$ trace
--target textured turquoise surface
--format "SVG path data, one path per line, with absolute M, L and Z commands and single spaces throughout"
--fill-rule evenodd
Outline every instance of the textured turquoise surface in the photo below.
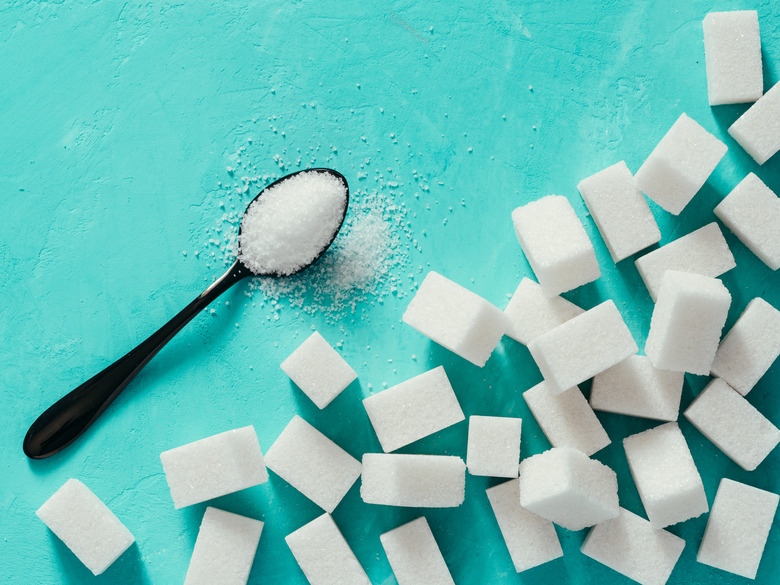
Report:
M 746 106 L 708 107 L 700 20 L 712 9 L 758 8 L 768 88 L 780 78 L 780 3 L 760 2 L 487 2 L 347 2 L 343 1 L 150 3 L 123 2 L 13 2 L 0 7 L 0 332 L 0 580 L 4 583 L 181 583 L 206 504 L 174 511 L 159 461 L 160 451 L 232 428 L 253 424 L 266 451 L 292 415 L 298 412 L 355 455 L 380 450 L 359 398 L 443 363 L 466 414 L 523 416 L 523 457 L 549 448 L 519 394 L 542 378 L 524 347 L 506 338 L 483 370 L 443 350 L 400 322 L 409 294 L 427 271 L 433 268 L 503 307 L 522 275 L 532 275 L 514 236 L 509 213 L 517 205 L 551 193 L 569 196 L 596 247 L 604 276 L 566 296 L 586 308 L 613 297 L 642 348 L 653 306 L 630 259 L 615 268 L 576 190 L 577 181 L 623 158 L 634 171 L 683 110 L 728 144 L 730 151 L 692 203 L 676 219 L 653 205 L 665 243 L 713 220 L 712 207 L 750 170 L 780 193 L 780 157 L 758 167 L 725 132 Z M 83 438 L 58 456 L 31 463 L 21 452 L 22 436 L 35 417 L 57 398 L 140 342 L 221 273 L 222 263 L 208 260 L 209 228 L 220 224 L 226 169 L 250 136 L 258 174 L 281 174 L 274 155 L 335 167 L 349 178 L 355 203 L 375 188 L 406 210 L 403 229 L 392 223 L 410 252 L 393 267 L 399 291 L 364 300 L 334 322 L 321 312 L 305 313 L 280 300 L 279 319 L 241 284 L 221 299 L 215 313 L 198 316 L 148 367 Z M 586 533 L 559 530 L 565 557 L 520 575 L 515 574 L 483 490 L 497 481 L 468 476 L 466 504 L 457 509 L 424 511 L 363 505 L 356 483 L 333 515 L 374 583 L 394 583 L 378 534 L 425 513 L 457 583 L 623 583 L 629 581 L 578 552 Z M 80 478 L 122 519 L 138 540 L 102 577 L 94 578 L 33 514 L 68 477 Z M 266 521 L 250 583 L 305 583 L 282 537 L 320 513 L 315 506 L 273 474 L 268 483 L 215 501 L 214 505 Z M 314 327 L 335 344 L 361 377 L 324 411 L 318 411 L 277 367 Z M 778 493 L 780 456 L 777 450 L 753 473 L 741 470 L 681 419 L 710 503 L 722 475 Z M 738 267 L 723 277 L 734 298 L 727 327 L 756 294 L 780 307 L 779 279 L 726 230 Z M 614 442 L 596 456 L 618 471 L 621 505 L 643 515 L 620 440 L 655 423 L 598 413 Z M 688 542 L 671 583 L 737 583 L 745 580 L 694 562 L 706 516 L 669 528 Z M 465 455 L 466 423 L 460 423 L 402 451 Z M 780 423 L 780 367 L 776 364 L 748 398 L 775 423 Z M 780 525 L 775 521 L 756 583 L 773 583 L 780 570 Z M 687 376 L 683 408 L 704 385 L 703 378 Z

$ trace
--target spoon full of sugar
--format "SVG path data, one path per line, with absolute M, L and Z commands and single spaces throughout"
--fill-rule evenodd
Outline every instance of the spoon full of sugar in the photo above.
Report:
M 155 333 L 124 356 L 53 404 L 30 427 L 24 439 L 23 449 L 28 458 L 39 459 L 53 455 L 69 445 L 87 429 L 154 356 L 197 314 L 236 282 L 253 275 L 283 277 L 300 272 L 315 262 L 328 248 L 341 228 L 347 211 L 349 192 L 347 181 L 340 173 L 331 169 L 315 168 L 292 173 L 272 183 L 259 193 L 248 206 L 240 223 L 238 239 L 238 257 L 229 270 Z

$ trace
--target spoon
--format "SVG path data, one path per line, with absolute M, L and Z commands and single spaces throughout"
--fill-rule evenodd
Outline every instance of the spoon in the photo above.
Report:
M 24 454 L 33 459 L 40 459 L 48 457 L 67 447 L 86 430 L 157 353 L 197 314 L 219 296 L 239 281 L 249 276 L 284 276 L 272 271 L 254 273 L 243 261 L 239 255 L 233 265 L 208 288 L 156 332 L 124 356 L 67 394 L 41 414 L 28 430 L 23 443 Z M 315 172 L 328 174 L 344 183 L 345 199 L 343 212 L 330 237 L 307 263 L 284 275 L 300 272 L 312 264 L 327 250 L 343 224 L 349 198 L 349 191 L 346 179 L 334 169 L 316 168 L 299 171 L 281 178 L 267 186 L 252 201 L 246 209 L 272 187 L 301 173 Z M 238 234 L 241 235 L 244 223 L 243 218 Z

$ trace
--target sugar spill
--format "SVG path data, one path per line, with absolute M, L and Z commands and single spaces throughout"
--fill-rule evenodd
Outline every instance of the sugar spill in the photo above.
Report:
M 295 174 L 270 187 L 250 205 L 241 223 L 241 232 L 238 238 L 239 258 L 253 273 L 260 275 L 274 274 L 284 276 L 293 274 L 312 262 L 330 243 L 341 225 L 347 206 L 347 188 L 342 180 L 327 172 L 313 170 Z

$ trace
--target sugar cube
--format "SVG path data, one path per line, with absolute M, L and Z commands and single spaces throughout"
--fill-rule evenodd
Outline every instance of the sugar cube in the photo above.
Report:
M 756 10 L 713 12 L 706 15 L 703 21 L 705 59 L 709 104 L 714 105 L 754 102 L 763 95 L 763 82 L 761 48 L 758 18 Z
M 266 465 L 275 473 L 328 513 L 332 512 L 353 484 L 361 474 L 361 463 L 299 416 L 295 415 L 285 428 L 266 454 Z
M 553 447 L 570 447 L 581 451 L 589 456 L 610 444 L 609 437 L 578 387 L 574 387 L 559 393 L 552 391 L 548 382 L 543 381 L 523 393 L 523 397 L 537 422 Z
M 506 335 L 525 345 L 538 336 L 584 312 L 581 308 L 560 296 L 548 297 L 543 294 L 541 286 L 529 278 L 523 278 L 517 288 L 504 311 L 507 318 L 507 326 Z
M 455 585 L 453 580 L 427 521 L 425 517 L 421 517 L 380 535 L 380 540 L 396 579 L 399 585 Z
M 325 407 L 353 381 L 357 378 L 357 374 L 349 365 L 323 337 L 320 333 L 315 331 L 286 359 L 281 364 L 281 368 L 304 393 L 321 409 Z
M 658 529 L 696 517 L 708 511 L 708 506 L 701 478 L 696 467 L 685 439 L 676 422 L 669 422 L 625 438 L 623 442 L 630 470 L 646 512 L 653 527 Z
M 432 340 L 474 364 L 482 368 L 498 344 L 506 329 L 506 319 L 502 311 L 481 297 L 432 270 L 426 276 L 404 314 L 403 321 Z
M 364 502 L 374 504 L 409 507 L 456 507 L 461 505 L 465 496 L 465 464 L 461 458 L 452 456 L 365 453 L 363 457 L 361 496 Z
M 694 273 L 712 277 L 719 276 L 736 266 L 735 260 L 721 231 L 716 222 L 712 222 L 637 259 L 635 264 L 653 300 L 656 301 L 662 278 L 667 271 L 672 270 Z
M 492 508 L 516 571 L 521 572 L 563 556 L 561 545 L 552 522 L 524 509 L 520 504 L 519 479 L 514 479 L 487 489 L 486 493 Z
M 646 201 L 624 161 L 619 162 L 581 181 L 578 185 L 578 189 L 594 221 L 615 263 L 661 240 L 660 231 Z
M 364 399 L 363 404 L 384 451 L 388 452 L 393 451 L 465 419 L 464 415 L 443 367 L 439 366 L 433 369 Z
M 714 209 L 715 215 L 761 260 L 774 271 L 780 267 L 780 198 L 753 173 L 749 173 Z
M 727 151 L 726 145 L 708 132 L 695 121 L 683 113 L 664 136 L 636 173 L 635 178 L 641 190 L 661 207 L 673 215 L 678 215 L 700 189 Z
M 522 419 L 518 418 L 474 415 L 469 417 L 467 456 L 466 464 L 469 472 L 473 475 L 516 478 L 518 474 L 520 451 Z
M 263 483 L 268 479 L 267 473 L 255 430 L 251 425 L 208 437 L 161 453 L 160 457 L 172 498 L 176 509 L 202 502 Z
M 546 381 L 551 383 L 551 391 L 560 392 L 573 387 L 601 372 L 637 352 L 637 345 L 613 301 L 608 300 L 539 336 L 529 343 L 528 348 Z
M 666 421 L 676 421 L 678 416 L 685 373 L 659 369 L 653 366 L 649 358 L 645 356 L 634 355 L 593 377 L 590 398 L 590 406 L 596 410 Z
M 723 379 L 733 388 L 746 396 L 780 355 L 780 311 L 758 296 L 751 301 L 721 342 L 711 368 L 711 373 Z
M 201 523 L 188 569 L 185 578 L 184 585 L 246 585 L 255 556 L 263 526 L 261 521 L 211 507 L 207 507 Z
M 303 573 L 311 585 L 371 585 L 367 576 L 330 514 L 324 514 L 288 535 L 285 539 Z
M 704 435 L 729 457 L 744 469 L 751 471 L 755 469 L 777 445 L 780 441 L 780 430 L 765 417 L 742 396 L 721 379 L 716 378 L 710 382 L 696 398 L 684 413 L 685 417 Z
M 647 520 L 621 507 L 618 517 L 597 525 L 590 530 L 581 548 L 581 552 L 586 555 L 629 578 L 643 585 L 664 585 L 669 578 L 685 546 L 685 540 L 664 530 L 655 529 Z
M 698 562 L 751 579 L 755 579 L 780 498 L 777 494 L 753 487 L 724 477 L 719 485 L 697 557 Z
M 546 296 L 552 297 L 598 279 L 601 275 L 593 246 L 568 199 L 562 196 L 550 195 L 515 209 L 512 213 L 513 222 L 520 245 Z
M 520 506 L 569 530 L 577 530 L 600 523 L 617 516 L 618 512 L 617 477 L 614 471 L 597 460 L 591 459 L 579 450 L 565 447 L 551 449 L 522 461 L 520 467 Z
M 777 83 L 757 101 L 729 127 L 728 132 L 759 165 L 763 164 L 773 156 L 780 148 L 780 83 Z
M 645 352 L 656 368 L 707 375 L 714 360 L 731 301 L 731 296 L 725 286 L 717 279 L 701 275 L 676 271 L 666 271 L 652 315 L 650 329 L 646 342 Z
M 79 480 L 69 478 L 35 513 L 44 523 L 75 555 L 94 575 L 100 575 L 126 550 L 135 542 L 135 538 L 123 524 L 95 494 Z

